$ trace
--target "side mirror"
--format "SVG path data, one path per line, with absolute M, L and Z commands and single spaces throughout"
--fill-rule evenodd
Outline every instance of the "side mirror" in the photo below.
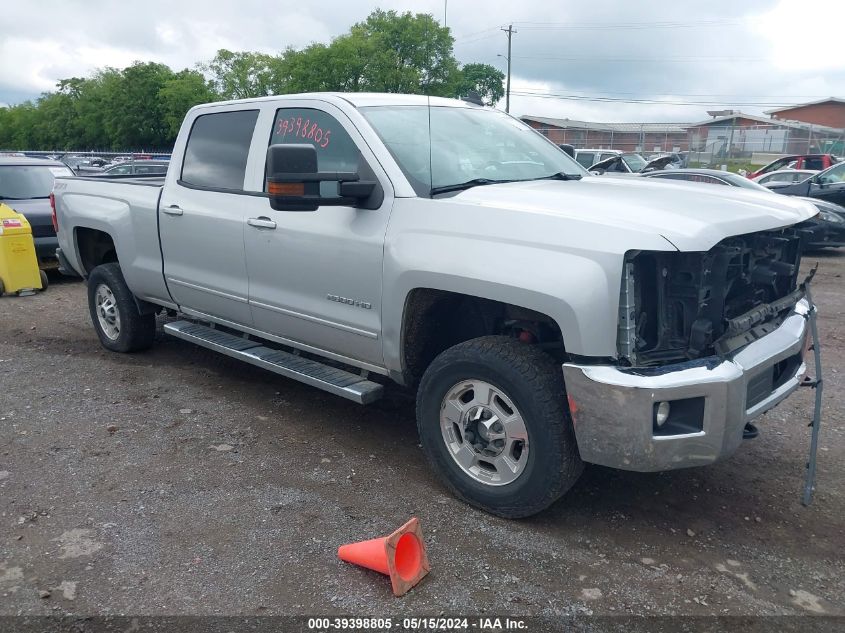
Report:
M 319 172 L 316 148 L 309 144 L 275 144 L 268 147 L 265 174 L 267 191 L 271 208 L 280 211 L 315 211 L 320 206 L 355 206 L 372 195 L 376 187 L 377 182 L 361 181 L 358 174 L 350 172 Z M 320 182 L 338 182 L 338 197 L 323 197 L 320 193 Z
M 590 171 L 591 175 L 597 176 L 601 176 L 605 174 L 606 170 L 602 168 L 597 168 L 595 169 L 591 169 Z

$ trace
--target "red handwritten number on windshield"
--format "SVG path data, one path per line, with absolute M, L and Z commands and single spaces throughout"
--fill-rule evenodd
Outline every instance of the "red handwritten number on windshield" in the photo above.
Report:
M 303 121 L 301 117 L 287 119 L 278 119 L 275 135 L 281 136 L 284 141 L 288 133 L 295 137 L 313 141 L 314 145 L 325 148 L 329 145 L 331 130 L 322 128 L 316 123 L 307 118 Z

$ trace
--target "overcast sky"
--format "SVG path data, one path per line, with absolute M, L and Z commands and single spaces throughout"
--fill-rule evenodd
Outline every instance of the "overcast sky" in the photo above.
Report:
M 841 54 L 845 30 L 845 0 L 709 0 L 705 1 L 628 0 L 448 0 L 445 19 L 455 38 L 455 54 L 461 63 L 484 62 L 506 69 L 507 38 L 499 28 L 514 23 L 511 113 L 600 121 L 697 121 L 707 118 L 706 110 L 732 106 L 754 114 L 778 105 L 845 95 L 845 55 Z M 136 60 L 163 62 L 178 70 L 212 58 L 217 49 L 279 51 L 290 45 L 297 48 L 341 34 L 375 8 L 431 13 L 442 22 L 444 18 L 444 0 L 405 2 L 394 0 L 313 0 L 300 3 L 258 0 L 143 0 L 136 3 L 98 0 L 6 0 L 0 14 L 0 104 L 14 104 L 54 88 L 57 79 L 85 75 L 102 66 L 123 67 Z M 551 94 L 578 98 L 557 99 Z

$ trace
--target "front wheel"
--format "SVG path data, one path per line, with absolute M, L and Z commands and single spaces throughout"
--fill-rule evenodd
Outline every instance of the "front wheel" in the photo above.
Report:
M 108 263 L 95 267 L 88 278 L 88 293 L 89 309 L 94 327 L 103 346 L 112 351 L 121 352 L 132 352 L 147 349 L 152 346 L 155 333 L 155 314 L 141 314 L 135 300 L 123 277 L 119 264 L 115 263 Z
M 446 485 L 459 497 L 473 505 L 498 516 L 513 518 L 529 516 L 548 507 L 574 484 L 583 470 L 569 414 L 561 369 L 550 357 L 537 348 L 504 336 L 488 336 L 464 342 L 445 351 L 434 360 L 423 376 L 417 398 L 417 422 L 423 448 L 429 460 Z

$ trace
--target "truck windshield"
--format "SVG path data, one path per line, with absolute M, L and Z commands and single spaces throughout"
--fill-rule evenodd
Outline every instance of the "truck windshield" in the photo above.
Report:
M 0 200 L 47 198 L 51 193 L 55 176 L 73 176 L 72 171 L 68 167 L 45 165 L 7 165 L 0 167 Z
M 364 106 L 360 110 L 387 147 L 418 195 L 427 197 L 440 190 L 503 182 L 522 181 L 558 177 L 580 177 L 588 173 L 559 148 L 522 122 L 496 110 L 479 108 L 436 106 L 397 106 Z

